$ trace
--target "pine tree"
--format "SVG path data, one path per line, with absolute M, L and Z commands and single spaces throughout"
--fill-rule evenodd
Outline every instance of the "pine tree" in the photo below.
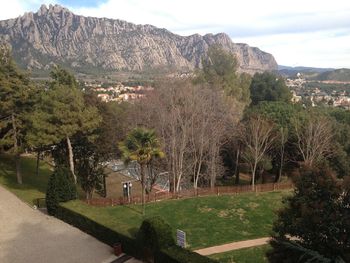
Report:
M 58 66 L 50 74 L 54 78 L 49 87 L 41 96 L 41 98 L 30 120 L 34 131 L 28 139 L 37 146 L 51 144 L 56 144 L 64 140 L 67 148 L 67 164 L 69 165 L 75 184 L 77 181 L 74 166 L 74 155 L 73 150 L 74 146 L 72 140 L 73 136 L 79 132 L 87 134 L 97 128 L 101 120 L 97 108 L 85 105 L 83 94 L 73 75 Z
M 19 72 L 12 58 L 10 49 L 6 45 L 0 44 L 0 106 L 0 146 L 12 153 L 14 155 L 16 167 L 16 175 L 18 184 L 22 184 L 22 177 L 20 169 L 20 156 L 23 150 L 23 141 L 25 128 L 24 126 L 25 116 L 31 108 L 30 96 L 35 92 L 34 86 L 31 85 L 28 77 Z

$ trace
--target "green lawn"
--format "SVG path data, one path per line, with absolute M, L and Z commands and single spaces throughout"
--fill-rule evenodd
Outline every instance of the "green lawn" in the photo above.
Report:
M 162 217 L 172 226 L 173 230 L 180 229 L 186 231 L 189 248 L 195 249 L 237 241 L 269 236 L 275 216 L 274 211 L 280 207 L 282 196 L 287 195 L 288 191 L 253 194 L 252 193 L 233 195 L 204 197 L 165 201 L 148 204 L 146 210 L 146 217 L 158 215 Z M 12 159 L 7 156 L 0 156 L 0 183 L 13 192 L 20 198 L 31 205 L 35 199 L 45 196 L 47 181 L 51 172 L 50 166 L 42 163 L 40 167 L 40 175 L 35 177 L 35 159 L 27 157 L 22 158 L 23 185 L 17 185 Z M 117 231 L 128 236 L 133 236 L 138 229 L 143 219 L 140 205 L 109 207 L 91 207 L 80 201 L 73 201 L 63 205 Z
M 241 249 L 223 253 L 212 255 L 208 257 L 215 259 L 216 259 L 220 262 L 225 263 L 267 263 L 268 261 L 265 255 L 266 251 L 270 249 L 270 245 L 263 245 L 265 246 L 261 246 L 250 248 Z
M 23 179 L 23 184 L 21 185 L 17 184 L 16 178 L 14 161 L 10 156 L 6 155 L 0 155 L 0 184 L 4 186 L 15 194 L 21 199 L 27 203 L 33 206 L 35 198 L 41 198 L 45 197 L 47 182 L 49 177 L 52 172 L 49 166 L 41 161 L 40 165 L 39 176 L 35 176 L 36 166 L 36 162 L 34 158 L 28 157 L 21 157 L 21 168 Z
M 235 241 L 246 240 L 261 237 L 269 236 L 275 216 L 275 210 L 281 206 L 281 198 L 289 192 L 270 192 L 257 194 L 252 193 L 230 196 L 216 196 L 164 201 L 156 203 L 151 203 L 146 206 L 146 217 L 158 215 L 162 217 L 175 229 L 180 229 L 186 231 L 188 244 L 191 249 L 207 247 Z M 119 232 L 129 236 L 135 234 L 141 223 L 142 219 L 140 206 L 96 207 L 91 207 L 80 201 L 73 201 L 63 205 Z

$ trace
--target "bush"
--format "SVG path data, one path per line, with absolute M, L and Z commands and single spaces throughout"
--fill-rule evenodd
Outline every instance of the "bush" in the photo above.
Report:
M 159 216 L 147 219 L 146 218 L 143 222 L 139 230 L 137 238 L 140 249 L 138 250 L 143 252 L 143 259 L 151 259 L 151 261 L 162 263 L 211 263 L 216 261 L 188 250 L 182 248 L 176 245 L 172 233 L 171 226 L 167 223 Z
M 111 246 L 116 243 L 121 243 L 123 252 L 124 252 L 135 257 L 139 257 L 138 247 L 137 246 L 136 239 L 131 238 L 119 233 L 88 218 L 61 205 L 60 204 L 57 210 L 56 217 L 76 227 L 82 231 L 91 235 L 102 242 Z
M 139 230 L 137 237 L 139 244 L 144 248 L 149 248 L 153 254 L 161 249 L 176 245 L 174 239 L 172 235 L 171 226 L 162 219 L 162 218 L 158 216 L 144 220 Z
M 55 168 L 53 173 L 49 179 L 48 184 L 46 195 L 46 202 L 47 210 L 50 215 L 55 215 L 58 208 L 59 202 L 65 202 L 71 200 L 76 199 L 77 194 L 75 185 L 70 171 L 67 167 L 63 166 L 59 166 Z

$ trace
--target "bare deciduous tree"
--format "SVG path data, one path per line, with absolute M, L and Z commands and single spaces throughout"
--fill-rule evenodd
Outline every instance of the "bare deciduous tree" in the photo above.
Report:
M 252 175 L 252 188 L 254 191 L 255 185 L 255 180 L 257 169 L 259 164 L 263 159 L 266 154 L 271 148 L 276 137 L 277 136 L 273 133 L 274 128 L 272 123 L 258 115 L 253 117 L 252 117 L 241 127 L 240 132 L 240 137 L 242 141 L 244 148 L 245 146 L 243 157 L 250 166 Z
M 330 120 L 325 117 L 316 118 L 307 119 L 303 124 L 299 121 L 295 120 L 294 123 L 294 129 L 296 140 L 296 145 L 299 152 L 305 164 L 306 164 L 312 167 L 324 159 L 331 156 L 333 151 L 332 148 L 332 142 L 334 135 L 332 127 Z
M 222 165 L 220 153 L 220 149 L 225 139 L 231 132 L 231 127 L 239 118 L 240 111 L 238 111 L 235 103 L 225 101 L 225 97 L 223 93 L 217 90 L 210 89 L 205 85 L 193 85 L 191 81 L 175 81 L 161 84 L 153 93 L 148 95 L 145 100 L 136 105 L 132 119 L 133 125 L 140 125 L 155 129 L 162 139 L 166 156 L 164 160 L 166 164 L 171 191 L 176 192 L 180 191 L 182 186 L 191 184 L 195 188 L 209 183 L 214 186 L 216 178 L 222 169 Z

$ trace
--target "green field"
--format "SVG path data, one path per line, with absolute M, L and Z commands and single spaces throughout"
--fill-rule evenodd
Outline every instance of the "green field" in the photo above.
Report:
M 211 254 L 210 258 L 216 259 L 220 262 L 225 263 L 267 263 L 268 261 L 265 255 L 266 251 L 270 249 L 270 245 L 263 245 L 265 246 L 261 246 L 250 248 L 241 249 L 223 253 L 212 255 Z

